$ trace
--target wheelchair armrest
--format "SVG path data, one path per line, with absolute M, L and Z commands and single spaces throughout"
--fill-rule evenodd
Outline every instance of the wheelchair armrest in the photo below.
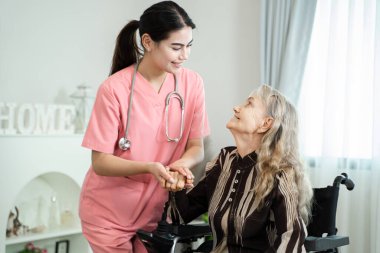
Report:
M 211 235 L 211 230 L 208 224 L 200 224 L 194 225 L 189 224 L 185 225 L 173 226 L 172 233 L 176 235 L 181 239 L 179 240 L 184 240 L 192 238 L 197 239 L 195 238 L 200 238 L 209 235 Z
M 329 249 L 333 249 L 337 248 L 341 246 L 348 245 L 349 243 L 349 238 L 348 236 L 344 236 L 330 235 L 331 236 L 321 237 L 316 237 L 310 236 L 305 238 L 305 240 L 304 244 L 307 251 L 321 251 Z

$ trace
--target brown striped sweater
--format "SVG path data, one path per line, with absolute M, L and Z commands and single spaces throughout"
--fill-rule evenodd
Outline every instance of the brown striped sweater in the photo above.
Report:
M 176 205 L 183 221 L 187 223 L 208 211 L 210 224 L 213 234 L 213 253 L 283 252 L 305 252 L 303 245 L 306 234 L 306 228 L 298 211 L 298 198 L 296 186 L 290 176 L 283 172 L 276 177 L 274 188 L 266 198 L 262 208 L 258 209 L 254 201 L 253 188 L 257 174 L 255 167 L 257 156 L 254 152 L 242 158 L 238 155 L 236 147 L 223 148 L 218 157 L 206 167 L 206 174 L 194 188 L 186 194 L 184 190 L 176 193 Z

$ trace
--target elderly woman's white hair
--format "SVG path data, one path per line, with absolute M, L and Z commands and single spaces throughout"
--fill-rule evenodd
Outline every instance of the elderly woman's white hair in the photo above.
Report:
M 303 165 L 300 160 L 298 148 L 298 121 L 297 112 L 294 106 L 277 90 L 267 85 L 262 85 L 252 92 L 250 96 L 253 96 L 261 100 L 265 106 L 267 111 L 267 116 L 273 117 L 273 122 L 271 127 L 263 136 L 261 145 L 258 151 L 258 159 L 257 166 L 259 173 L 254 189 L 256 196 L 257 205 L 262 206 L 265 198 L 273 188 L 275 178 L 279 172 L 284 172 L 291 182 L 295 184 L 293 188 L 297 192 L 299 205 L 297 205 L 304 221 L 307 225 L 311 214 L 311 201 L 313 193 L 308 177 L 305 172 Z

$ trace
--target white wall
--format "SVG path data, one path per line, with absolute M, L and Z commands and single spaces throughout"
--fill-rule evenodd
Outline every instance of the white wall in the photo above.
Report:
M 226 123 L 232 117 L 232 107 L 246 98 L 251 90 L 259 84 L 259 11 L 260 9 L 259 0 L 242 0 L 236 1 L 232 0 L 206 1 L 196 0 L 198 1 L 181 1 L 198 26 L 193 36 L 195 41 L 191 58 L 189 61 L 188 66 L 198 71 L 203 77 L 205 82 L 207 110 L 208 111 L 212 134 L 211 137 L 211 153 L 217 153 L 221 147 L 233 144 L 232 138 L 229 132 L 225 127 Z
M 128 19 L 136 18 L 134 9 L 140 11 L 143 7 L 140 1 L 132 1 L 114 0 L 111 5 L 109 1 L 90 0 L 78 1 L 73 0 L 59 1 L 37 0 L 33 1 L 19 0 L 1 0 L 0 5 L 0 22 L 1 26 L 0 35 L 0 85 L 1 89 L 0 101 L 33 102 L 51 102 L 56 100 L 58 95 L 63 95 L 73 92 L 76 86 L 82 83 L 96 87 L 107 76 L 111 60 L 113 47 L 117 33 Z

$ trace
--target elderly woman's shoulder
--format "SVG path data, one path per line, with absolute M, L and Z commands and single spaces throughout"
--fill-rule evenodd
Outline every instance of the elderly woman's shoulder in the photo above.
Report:
M 214 168 L 215 166 L 223 161 L 232 154 L 235 154 L 237 151 L 236 147 L 232 146 L 228 146 L 221 149 L 220 153 L 210 161 L 206 163 L 205 169 L 207 173 L 208 172 Z

